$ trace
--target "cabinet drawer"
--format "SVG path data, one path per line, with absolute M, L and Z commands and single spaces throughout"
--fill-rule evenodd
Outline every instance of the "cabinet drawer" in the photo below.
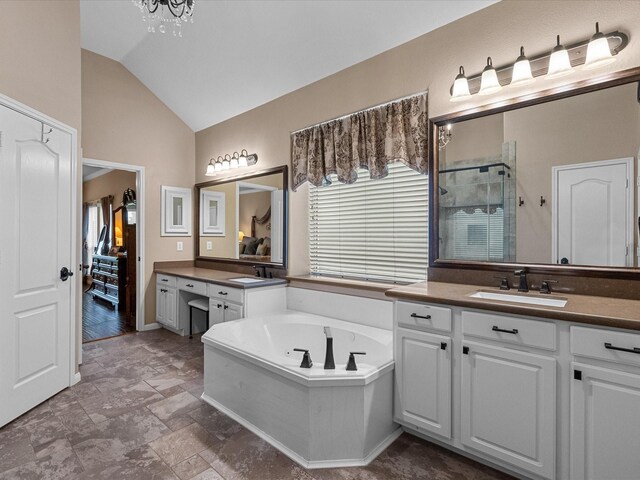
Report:
M 162 274 L 157 274 L 157 284 L 169 287 L 176 287 L 176 277 L 171 276 Z
M 404 302 L 397 302 L 397 325 L 412 328 L 425 328 L 451 332 L 451 309 L 429 305 Z
M 243 289 L 232 288 L 219 285 L 215 284 L 208 284 L 208 297 L 214 298 L 226 301 L 234 302 L 238 304 L 243 304 Z
M 612 331 L 607 330 L 572 326 L 570 330 L 571 346 L 571 354 L 581 356 L 631 365 L 640 365 L 640 334 Z
M 496 314 L 462 311 L 462 330 L 464 335 L 490 339 L 498 341 L 549 350 L 556 350 L 556 327 L 555 323 L 539 320 L 530 320 L 521 318 L 504 316 Z
M 185 278 L 178 278 L 177 282 L 179 290 L 192 292 L 199 295 L 206 296 L 207 294 L 207 283 L 203 282 Z

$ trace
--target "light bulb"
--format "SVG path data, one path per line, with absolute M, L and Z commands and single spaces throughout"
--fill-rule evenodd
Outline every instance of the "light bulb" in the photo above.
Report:
M 567 75 L 573 72 L 568 52 L 564 46 L 560 44 L 560 36 L 557 34 L 557 44 L 553 49 L 549 61 L 549 67 L 546 79 L 553 79 Z
M 238 161 L 240 167 L 245 167 L 248 165 L 247 160 L 247 153 L 246 149 L 242 149 Z
M 534 80 L 531 70 L 530 62 L 524 53 L 524 47 L 521 46 L 520 51 L 520 56 L 516 60 L 513 66 L 512 71 L 512 79 L 510 85 L 515 86 L 526 85 L 532 83 Z
M 491 57 L 487 57 L 487 64 L 482 73 L 481 80 L 481 86 L 478 95 L 488 95 L 500 91 L 502 87 L 499 82 L 495 68 L 492 66 L 492 62 Z
M 456 77 L 454 83 L 450 100 L 452 102 L 456 102 L 465 100 L 471 96 L 469 89 L 468 81 L 465 75 L 463 66 L 459 66 L 459 73 Z
M 220 155 L 215 163 L 215 171 L 218 172 L 223 170 L 223 164 L 222 160 L 223 160 L 221 156 Z
M 238 152 L 234 152 L 233 156 L 231 157 L 230 164 L 230 168 L 234 169 L 239 167 L 239 163 Z
M 596 33 L 591 38 L 588 45 L 585 63 L 583 68 L 587 70 L 598 68 L 614 62 L 615 60 L 611 53 L 607 38 L 599 31 L 599 24 L 596 22 Z
M 230 156 L 228 153 L 223 160 L 222 163 L 222 170 L 228 170 L 230 167 Z
M 205 176 L 214 176 L 216 173 L 215 166 L 213 162 L 213 160 L 212 158 L 207 166 Z

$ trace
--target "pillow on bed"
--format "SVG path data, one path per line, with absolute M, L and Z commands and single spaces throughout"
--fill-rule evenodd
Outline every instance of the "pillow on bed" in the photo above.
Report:
M 267 255 L 269 250 L 269 246 L 265 243 L 263 243 L 259 245 L 256 250 L 256 254 L 260 256 L 265 256 Z
M 247 255 L 255 255 L 258 247 L 261 243 L 260 240 L 255 240 L 250 243 L 245 247 L 244 254 Z
M 243 254 L 247 245 L 244 243 L 240 243 L 239 248 L 239 254 Z

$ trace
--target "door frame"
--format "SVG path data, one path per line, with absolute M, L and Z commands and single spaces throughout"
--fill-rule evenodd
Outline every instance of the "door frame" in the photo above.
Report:
M 634 157 L 624 157 L 616 159 L 580 163 L 557 166 L 552 166 L 552 263 L 557 264 L 558 234 L 558 178 L 559 172 L 589 167 L 596 167 L 609 166 L 617 164 L 625 164 L 627 171 L 627 195 L 626 208 L 627 208 L 626 235 L 627 254 L 626 259 L 626 267 L 634 267 L 634 252 L 631 251 L 634 244 L 634 226 L 635 194 L 632 188 L 632 183 L 634 179 Z
M 80 266 L 77 271 L 82 272 L 82 268 L 78 263 L 76 252 L 77 240 L 77 227 L 78 213 L 76 208 L 77 202 L 77 188 L 78 148 L 79 150 L 77 131 L 76 129 L 14 99 L 0 93 L 0 105 L 64 132 L 71 136 L 70 163 L 71 184 L 70 213 L 71 217 L 70 262 L 73 271 L 76 265 Z M 76 371 L 78 364 L 77 357 L 78 346 L 76 342 L 77 329 L 78 329 L 76 304 L 78 297 L 78 282 L 70 290 L 70 297 L 69 314 L 70 318 L 69 371 L 69 387 L 80 381 L 80 373 Z M 79 281 L 82 275 L 76 277 Z
M 145 167 L 143 166 L 107 161 L 83 157 L 82 160 L 82 165 L 120 170 L 136 173 L 136 194 L 137 212 L 136 235 L 136 245 L 138 260 L 136 272 L 137 276 L 136 281 L 136 331 L 143 331 L 149 327 L 145 327 L 145 300 L 145 222 Z M 85 198 L 80 195 L 81 199 L 80 204 L 80 209 Z

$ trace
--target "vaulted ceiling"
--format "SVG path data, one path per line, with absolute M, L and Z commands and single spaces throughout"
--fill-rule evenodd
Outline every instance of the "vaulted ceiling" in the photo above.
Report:
M 193 23 L 183 26 L 181 39 L 170 34 L 148 33 L 140 11 L 129 0 L 82 0 L 81 5 L 82 47 L 119 61 L 195 131 L 211 126 L 385 51 L 496 2 L 496 0 L 426 0 L 422 1 L 350 0 L 288 0 L 228 1 L 196 0 Z

